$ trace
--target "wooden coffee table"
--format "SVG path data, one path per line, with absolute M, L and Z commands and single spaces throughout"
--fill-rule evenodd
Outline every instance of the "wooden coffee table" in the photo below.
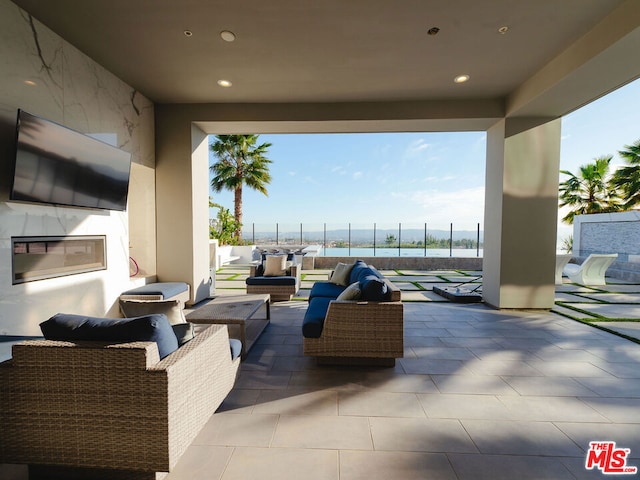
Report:
M 238 338 L 242 343 L 242 360 L 260 335 L 270 322 L 270 294 L 248 294 L 235 296 L 219 296 L 186 315 L 187 321 L 196 324 L 227 324 L 230 338 Z M 264 305 L 266 309 L 265 318 L 253 318 L 254 314 Z

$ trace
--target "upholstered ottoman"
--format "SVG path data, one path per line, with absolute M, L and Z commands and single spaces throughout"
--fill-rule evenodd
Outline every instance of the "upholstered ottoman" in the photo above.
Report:
M 159 282 L 149 284 L 126 291 L 120 295 L 120 300 L 144 300 L 148 301 L 159 300 L 179 300 L 184 309 L 184 303 L 190 299 L 190 288 L 188 284 L 183 282 Z

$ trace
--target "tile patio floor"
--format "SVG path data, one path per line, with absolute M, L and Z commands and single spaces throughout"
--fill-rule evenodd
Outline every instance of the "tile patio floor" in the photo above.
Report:
M 553 312 L 502 312 L 479 305 L 452 304 L 429 291 L 433 284 L 462 276 L 459 272 L 383 272 L 403 287 L 405 303 L 405 355 L 393 368 L 317 367 L 312 359 L 302 356 L 301 322 L 306 306 L 304 289 L 295 301 L 274 303 L 271 323 L 244 361 L 236 385 L 217 413 L 213 415 L 167 480 L 278 480 L 549 479 L 577 479 L 608 478 L 598 470 L 586 471 L 584 464 L 589 442 L 610 440 L 631 451 L 628 465 L 640 466 L 640 344 Z M 638 318 L 638 305 L 621 303 L 626 294 L 640 294 L 640 286 L 619 283 L 610 278 L 609 296 L 595 290 L 568 284 L 558 288 L 558 312 L 599 320 L 609 304 L 618 319 Z M 228 266 L 218 273 L 217 294 L 243 294 L 246 269 Z M 309 289 L 313 281 L 326 278 L 326 272 L 306 272 L 304 286 Z M 22 479 L 20 471 L 0 468 L 0 478 Z M 618 478 L 638 478 L 622 474 Z

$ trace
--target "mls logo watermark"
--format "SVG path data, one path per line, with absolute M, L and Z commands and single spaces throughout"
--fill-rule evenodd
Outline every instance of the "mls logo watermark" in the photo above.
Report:
M 597 468 L 604 474 L 622 475 L 627 474 L 636 474 L 638 469 L 634 466 L 627 466 L 627 458 L 630 453 L 630 448 L 616 448 L 615 442 L 611 441 L 594 441 L 589 443 L 590 448 L 587 453 L 585 464 L 585 469 L 590 470 Z

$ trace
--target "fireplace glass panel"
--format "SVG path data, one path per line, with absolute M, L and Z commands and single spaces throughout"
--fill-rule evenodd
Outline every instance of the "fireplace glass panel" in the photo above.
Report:
M 47 236 L 45 237 L 12 237 L 12 260 L 13 284 L 17 284 L 39 280 L 106 269 L 106 236 L 67 236 L 61 237 Z

